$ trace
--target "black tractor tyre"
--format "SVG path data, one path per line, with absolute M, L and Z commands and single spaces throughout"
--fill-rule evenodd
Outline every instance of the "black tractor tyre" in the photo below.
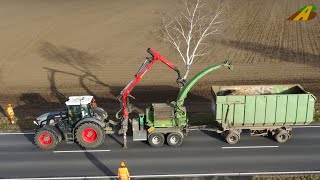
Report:
M 170 133 L 167 137 L 167 142 L 169 146 L 177 147 L 181 145 L 183 140 L 183 136 L 179 133 Z
M 148 138 L 148 140 L 149 144 L 153 147 L 161 147 L 164 143 L 165 140 L 164 135 L 163 133 L 152 133 Z
M 38 129 L 40 130 L 36 131 L 34 138 L 35 144 L 36 144 L 38 148 L 45 150 L 50 150 L 54 148 L 55 148 L 59 141 L 58 136 L 54 131 L 46 129 Z
M 282 130 L 278 132 L 275 136 L 276 141 L 279 143 L 285 143 L 290 137 L 289 133 L 287 131 L 283 130 Z
M 95 148 L 99 146 L 103 143 L 105 138 L 105 134 L 102 128 L 98 125 L 94 123 L 88 122 L 87 122 L 80 125 L 76 128 L 75 137 L 77 142 L 81 147 L 88 148 Z
M 236 144 L 240 139 L 240 134 L 230 131 L 231 132 L 228 132 L 225 136 L 225 140 L 230 144 Z

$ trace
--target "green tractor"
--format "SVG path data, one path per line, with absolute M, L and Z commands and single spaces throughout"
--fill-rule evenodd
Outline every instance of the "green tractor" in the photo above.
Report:
M 92 106 L 93 96 L 71 96 L 68 101 L 65 102 L 66 106 L 65 108 L 59 111 L 46 113 L 36 118 L 34 122 L 37 126 L 35 133 L 35 143 L 39 148 L 44 149 L 52 149 L 60 142 L 64 139 L 68 143 L 72 143 L 77 142 L 81 146 L 85 148 L 94 148 L 99 146 L 104 142 L 105 134 L 109 132 L 110 123 L 116 126 L 116 122 L 111 121 L 106 122 L 108 115 L 102 108 Z

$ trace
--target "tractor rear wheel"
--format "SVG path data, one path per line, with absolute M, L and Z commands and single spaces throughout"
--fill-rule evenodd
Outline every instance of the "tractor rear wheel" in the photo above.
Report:
M 177 133 L 170 133 L 167 137 L 167 142 L 169 146 L 171 146 L 176 147 L 181 145 L 182 143 L 183 138 L 181 134 Z
M 85 148 L 95 148 L 99 146 L 104 142 L 105 136 L 104 132 L 100 126 L 94 123 L 84 123 L 80 125 L 79 125 L 75 133 L 76 140 L 80 146 L 84 147 Z
M 53 131 L 46 129 L 41 129 L 37 131 L 34 138 L 35 143 L 40 149 L 49 150 L 55 148 L 59 141 L 58 138 L 57 134 Z
M 161 147 L 164 143 L 165 140 L 164 135 L 163 133 L 153 133 L 148 137 L 148 141 L 151 146 L 156 147 Z

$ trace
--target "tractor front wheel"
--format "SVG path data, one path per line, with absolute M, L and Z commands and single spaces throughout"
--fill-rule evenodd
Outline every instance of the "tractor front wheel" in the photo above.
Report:
M 57 134 L 53 131 L 46 129 L 41 129 L 37 131 L 34 138 L 35 143 L 40 149 L 49 150 L 55 148 L 59 141 L 58 138 Z
M 103 143 L 105 136 L 105 135 L 101 127 L 98 125 L 94 123 L 84 123 L 80 125 L 76 130 L 75 136 L 77 141 L 79 145 L 85 148 L 95 148 L 99 146 Z

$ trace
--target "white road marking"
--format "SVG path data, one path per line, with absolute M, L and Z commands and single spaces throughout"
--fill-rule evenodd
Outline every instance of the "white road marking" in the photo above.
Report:
M 320 172 L 320 171 L 291 171 L 293 172 L 288 171 L 286 172 L 246 172 L 226 173 L 222 173 L 202 174 L 182 174 L 154 175 L 134 175 L 130 177 L 135 178 L 152 178 L 171 177 L 190 177 L 209 176 L 245 176 L 252 175 L 250 176 L 257 175 L 271 175 L 298 174 L 319 174 Z M 23 178 L 1 179 L 4 180 L 62 180 L 64 179 L 69 180 L 88 179 L 104 179 L 117 178 L 117 176 L 83 176 L 81 177 L 57 177 L 37 178 Z
M 108 152 L 112 150 L 78 150 L 76 151 L 52 151 L 55 153 L 72 153 L 87 152 Z
M 280 146 L 242 146 L 234 147 L 230 146 L 232 147 L 222 147 L 222 149 L 242 149 L 257 148 L 276 148 Z

